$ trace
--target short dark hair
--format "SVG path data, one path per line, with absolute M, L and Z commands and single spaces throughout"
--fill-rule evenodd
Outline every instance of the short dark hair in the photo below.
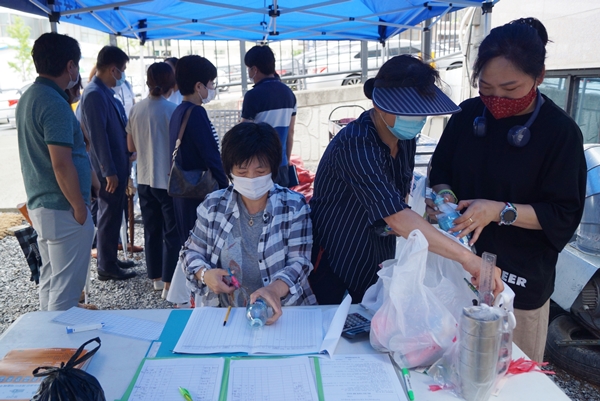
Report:
M 147 71 L 147 85 L 152 96 L 160 96 L 169 92 L 175 85 L 175 75 L 171 66 L 165 62 L 157 62 L 150 65 Z
M 275 129 L 268 124 L 264 123 L 243 122 L 235 126 L 226 133 L 223 138 L 221 156 L 225 173 L 232 180 L 231 170 L 235 166 L 239 166 L 250 161 L 255 158 L 264 164 L 269 166 L 274 177 L 277 176 L 282 160 L 282 146 L 278 135 Z
M 407 54 L 403 54 L 392 58 L 385 62 L 379 70 L 375 78 L 372 78 L 366 81 L 363 87 L 364 94 L 368 99 L 372 99 L 374 87 L 414 87 L 418 90 L 420 94 L 425 96 L 433 94 L 434 85 L 440 81 L 439 75 L 438 71 L 418 58 Z
M 247 67 L 252 67 L 256 66 L 261 73 L 266 75 L 270 75 L 275 73 L 275 57 L 273 51 L 267 46 L 262 46 L 258 45 L 253 47 L 246 53 L 244 58 L 244 62 Z
M 68 36 L 52 32 L 42 34 L 35 42 L 32 49 L 31 54 L 38 74 L 48 75 L 52 77 L 59 77 L 65 71 L 68 62 L 72 60 L 77 66 L 81 58 L 81 52 L 78 41 Z
M 165 58 L 164 62 L 168 64 L 169 64 L 174 70 L 177 64 L 178 60 L 178 58 L 177 57 L 168 57 L 170 58 Z
M 546 53 L 546 45 L 548 41 L 548 35 L 544 26 L 539 20 L 530 17 L 518 19 L 499 27 L 492 29 L 489 35 L 484 39 L 479 48 L 477 58 L 474 64 L 472 82 L 473 86 L 477 86 L 479 76 L 487 62 L 496 57 L 502 57 L 508 60 L 514 67 L 535 79 L 541 76 L 544 69 Z
M 176 81 L 181 95 L 189 95 L 193 94 L 195 90 L 194 88 L 197 83 L 200 82 L 205 85 L 210 81 L 215 79 L 217 76 L 217 68 L 207 59 L 197 55 L 183 56 L 177 63 L 176 72 Z
M 97 59 L 96 68 L 101 71 L 112 65 L 113 65 L 120 69 L 129 61 L 129 58 L 125 52 L 119 48 L 115 46 L 104 46 L 98 54 Z

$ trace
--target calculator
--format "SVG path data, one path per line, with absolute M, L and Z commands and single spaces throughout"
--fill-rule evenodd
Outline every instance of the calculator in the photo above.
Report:
M 347 316 L 342 332 L 342 336 L 352 339 L 365 335 L 369 334 L 371 321 L 369 319 L 358 313 L 352 313 Z

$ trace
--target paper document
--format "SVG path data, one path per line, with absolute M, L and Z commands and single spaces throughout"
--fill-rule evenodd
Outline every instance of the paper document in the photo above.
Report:
M 356 355 L 338 355 L 333 359 L 319 359 L 321 381 L 325 400 L 348 401 L 407 401 L 407 397 L 389 357 L 387 354 L 358 354 Z
M 128 398 L 129 401 L 182 401 L 183 399 L 179 391 L 179 386 L 187 389 L 194 401 L 218 401 L 221 388 L 224 365 L 224 358 L 184 358 L 174 359 L 165 358 L 163 359 L 146 359 L 136 378 Z
M 333 355 L 341 334 L 351 303 L 351 297 L 348 295 L 339 307 L 322 313 L 321 308 L 284 307 L 282 316 L 272 325 L 259 328 L 250 328 L 245 315 L 245 308 L 232 308 L 227 324 L 223 327 L 223 321 L 227 312 L 227 308 L 213 308 L 207 307 L 194 309 L 174 349 L 175 353 L 196 354 L 234 353 L 290 355 L 315 354 L 324 354 Z
M 321 309 L 315 308 L 288 307 L 283 309 L 283 314 L 274 325 L 253 328 L 249 326 L 245 313 L 245 308 L 232 308 L 227 324 L 222 325 L 228 308 L 202 307 L 195 308 L 173 352 L 194 354 L 233 353 L 294 355 L 320 353 L 323 338 Z
M 34 384 L 28 383 L 3 383 L 0 387 L 0 400 L 3 401 L 7 400 L 16 401 L 26 401 L 31 400 L 39 388 L 40 382 Z
M 164 323 L 124 316 L 110 311 L 90 310 L 73 306 L 72 308 L 59 315 L 51 321 L 68 325 L 103 323 L 106 325 L 100 331 L 122 336 L 151 341 L 158 339 L 164 326 Z
M 227 394 L 227 401 L 271 400 L 318 401 L 315 379 L 311 368 L 312 360 L 307 357 L 294 357 L 296 358 L 255 359 L 231 360 L 229 370 L 229 380 Z

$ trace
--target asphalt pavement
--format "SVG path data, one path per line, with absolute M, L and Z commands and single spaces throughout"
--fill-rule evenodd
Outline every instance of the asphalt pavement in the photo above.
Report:
M 22 177 L 18 151 L 17 132 L 15 128 L 11 128 L 8 124 L 0 124 L 0 167 L 0 197 L 0 211 L 16 211 L 17 204 L 22 203 L 26 201 L 26 195 Z

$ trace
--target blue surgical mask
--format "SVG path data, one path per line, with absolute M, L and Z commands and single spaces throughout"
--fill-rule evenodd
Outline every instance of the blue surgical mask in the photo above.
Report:
M 388 125 L 383 118 L 384 117 L 380 114 L 383 121 L 386 126 L 394 136 L 401 140 L 409 140 L 415 138 L 421 131 L 426 122 L 426 116 L 396 116 L 395 122 L 393 127 Z
M 118 69 L 121 74 L 121 78 L 119 79 L 117 79 L 113 74 L 113 78 L 115 78 L 116 82 L 115 86 L 117 87 L 122 86 L 126 79 L 126 75 L 125 72 Z

